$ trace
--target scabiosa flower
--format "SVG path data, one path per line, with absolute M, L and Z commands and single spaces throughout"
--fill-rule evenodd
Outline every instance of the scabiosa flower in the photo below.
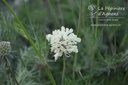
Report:
M 0 57 L 4 56 L 9 55 L 9 54 L 11 51 L 11 49 L 10 42 L 6 41 L 2 41 L 1 43 L 0 41 Z
M 70 53 L 74 52 L 77 53 L 78 53 L 77 43 L 82 41 L 81 40 L 81 39 L 76 36 L 73 32 L 73 29 L 66 28 L 63 26 L 62 26 L 60 31 L 59 29 L 52 32 L 52 34 L 50 34 L 46 35 L 46 38 L 51 45 L 51 52 L 54 52 L 55 53 L 54 58 L 55 56 L 55 61 L 64 54 L 66 57 L 70 57 Z

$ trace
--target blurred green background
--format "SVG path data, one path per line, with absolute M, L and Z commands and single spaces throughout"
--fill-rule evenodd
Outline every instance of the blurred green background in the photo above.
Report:
M 49 46 L 47 41 L 45 37 L 47 34 L 52 33 L 53 30 L 58 29 L 62 26 L 74 29 L 74 33 L 78 35 L 82 40 L 78 45 L 79 51 L 78 55 L 74 54 L 69 58 L 66 59 L 66 74 L 65 85 L 128 85 L 128 56 L 124 56 L 128 54 L 127 47 L 128 49 L 128 0 L 99 0 L 99 7 L 109 6 L 118 7 L 125 7 L 125 11 L 118 11 L 121 17 L 125 17 L 118 20 L 118 24 L 119 22 L 122 26 L 100 26 L 96 29 L 91 26 L 90 12 L 88 9 L 89 5 L 93 4 L 97 6 L 98 0 L 23 0 L 7 0 L 9 4 L 15 12 L 23 24 L 43 56 L 46 58 L 48 64 L 57 84 L 58 85 L 62 84 L 61 83 L 62 65 L 62 61 L 61 57 L 57 62 L 54 62 L 53 54 L 49 53 Z M 46 72 L 42 69 L 46 67 L 42 65 L 33 49 L 30 44 L 28 40 L 23 36 L 22 30 L 17 30 L 19 27 L 18 23 L 15 20 L 13 16 L 8 9 L 3 3 L 2 0 L 0 0 L 0 41 L 7 41 L 11 42 L 12 50 L 11 54 L 8 56 L 8 60 L 9 64 L 17 79 L 20 83 L 20 85 L 51 85 Z M 16 85 L 13 80 L 7 73 L 3 65 L 2 59 L 0 59 L 0 85 Z M 75 67 L 73 65 L 75 56 L 77 56 L 77 63 Z M 96 23 L 96 18 L 92 18 L 93 22 Z M 73 72 L 75 72 L 75 76 L 73 79 Z M 97 22 L 100 23 L 109 23 L 107 22 Z M 110 24 L 115 22 L 109 22 Z

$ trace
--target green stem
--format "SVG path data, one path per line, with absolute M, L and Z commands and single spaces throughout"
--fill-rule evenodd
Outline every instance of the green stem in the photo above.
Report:
M 74 60 L 73 71 L 73 79 L 75 79 L 75 70 L 77 62 L 77 55 L 76 53 Z
M 36 46 L 27 32 L 25 28 L 17 16 L 14 12 L 6 1 L 7 0 L 2 0 L 4 3 L 8 8 L 15 18 L 18 23 L 19 23 L 20 27 L 24 32 L 27 38 L 34 49 L 36 53 L 40 58 L 41 56 L 41 55 L 39 51 Z M 47 68 L 45 68 L 45 70 L 47 73 L 49 77 L 52 84 L 52 85 L 56 85 L 55 81 L 49 69 Z
M 93 18 L 92 14 L 90 18 L 91 20 L 91 25 L 93 30 L 93 34 L 95 32 L 94 29 L 94 25 Z
M 52 85 L 56 85 L 56 83 L 49 69 L 47 68 L 49 67 L 45 67 L 45 71 L 46 71 L 51 81 Z
M 51 3 L 51 0 L 47 0 L 48 2 L 49 7 L 52 15 L 52 17 L 57 25 L 58 26 L 60 26 L 60 22 L 58 20 L 56 16 L 56 12 L 55 12 L 54 8 Z
M 21 28 L 25 34 L 27 38 L 31 44 L 38 55 L 41 56 L 37 48 L 30 37 L 26 30 L 17 16 L 14 12 L 9 5 L 6 0 L 2 0 L 4 3 L 8 8 L 15 18 L 16 20 L 19 24 Z
M 63 69 L 62 76 L 62 80 L 61 85 L 65 85 L 65 81 L 64 83 L 65 77 L 65 56 L 63 56 Z
M 77 30 L 77 35 L 79 36 L 80 25 L 82 16 L 82 0 L 80 0 L 80 6 L 79 10 L 80 8 L 79 15 L 78 23 Z M 73 79 L 75 79 L 75 73 L 74 69 L 77 63 L 77 54 L 76 54 L 74 59 L 73 70 Z
M 82 0 L 80 0 L 80 10 L 79 8 L 80 12 L 79 10 L 79 16 L 77 29 L 77 35 L 79 35 L 80 26 L 82 15 Z
M 126 32 L 122 40 L 121 41 L 120 47 L 122 47 L 127 39 L 128 37 L 127 33 Z
M 76 22 L 77 24 L 77 22 L 74 10 L 73 8 L 74 8 L 71 1 L 69 0 L 66 1 L 70 4 L 67 4 L 72 7 L 69 7 L 71 11 L 72 17 L 75 27 L 76 29 L 77 25 Z
M 61 19 L 60 17 L 61 21 L 61 23 L 64 27 L 64 20 L 63 16 L 62 9 L 60 5 L 60 0 L 57 0 L 58 4 L 57 2 L 58 8 L 58 9 Z
M 84 80 L 83 76 L 80 70 L 79 73 L 79 74 L 83 80 Z
M 96 37 L 98 33 L 97 34 L 98 30 L 98 8 L 97 8 L 96 21 L 96 30 L 95 37 Z M 97 7 L 99 7 L 99 0 L 97 2 Z
M 12 76 L 17 85 L 19 85 L 18 81 L 16 80 L 15 76 L 9 67 L 9 65 L 8 65 L 6 57 L 4 55 L 4 58 L 3 58 L 5 62 L 5 66 L 7 70 Z

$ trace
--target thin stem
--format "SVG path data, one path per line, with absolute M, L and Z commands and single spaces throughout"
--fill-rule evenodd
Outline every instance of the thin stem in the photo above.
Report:
M 98 32 L 98 8 L 97 8 L 96 21 L 96 29 L 95 38 L 97 36 Z M 97 7 L 99 7 L 99 0 L 97 2 Z
M 77 35 L 79 35 L 80 26 L 82 15 L 82 0 L 80 0 L 80 8 L 78 9 L 80 9 L 79 13 L 79 17 L 77 29 Z M 76 54 L 74 59 L 73 70 L 73 79 L 75 79 L 75 74 L 74 67 L 76 66 L 77 62 L 77 54 Z
M 77 29 L 77 35 L 79 35 L 80 26 L 82 15 L 82 0 L 80 0 L 80 10 L 79 8 L 80 12 L 79 10 L 79 16 Z
M 71 1 L 69 0 L 66 1 L 70 4 L 67 4 L 72 7 L 69 7 L 71 11 L 72 15 L 72 17 L 75 27 L 77 27 L 77 23 L 76 25 L 77 22 L 74 10 L 73 8 L 74 8 Z
M 76 53 L 74 60 L 73 71 L 73 79 L 75 79 L 75 69 L 77 62 L 77 55 Z
M 51 3 L 51 0 L 47 0 L 48 2 L 49 7 L 52 15 L 52 18 L 56 21 L 54 22 L 58 25 L 56 26 L 60 26 L 60 22 L 58 20 L 56 16 L 56 13 Z
M 92 14 L 90 18 L 91 20 L 91 24 L 93 31 L 94 34 L 94 25 L 93 18 Z
M 9 65 L 8 65 L 6 57 L 4 55 L 4 59 L 3 57 L 5 64 L 5 66 L 7 70 L 12 76 L 17 85 L 19 85 L 18 81 L 16 80 L 15 76 L 9 67 Z
M 46 71 L 51 81 L 52 85 L 56 85 L 56 83 L 49 69 L 47 68 L 49 67 L 45 67 L 45 71 Z
M 58 3 L 57 3 L 59 14 L 60 14 L 61 24 L 64 25 L 64 20 L 63 16 L 62 9 L 60 5 L 60 0 L 57 0 Z
M 65 56 L 63 56 L 63 69 L 62 76 L 62 80 L 61 85 L 65 85 L 64 81 L 65 79 Z
M 82 74 L 80 70 L 79 73 L 82 79 L 84 79 Z
M 25 28 L 17 16 L 14 12 L 6 1 L 7 0 L 2 0 L 4 3 L 8 8 L 15 18 L 18 23 L 19 23 L 20 27 L 20 29 L 22 29 L 27 38 L 31 44 L 35 51 L 38 56 L 41 57 L 41 54 L 36 46 L 27 32 Z M 45 70 L 50 79 L 50 80 L 52 84 L 52 85 L 56 85 L 55 81 L 49 69 L 47 68 L 45 68 Z
M 124 44 L 127 39 L 128 39 L 128 36 L 126 32 L 122 40 L 121 41 L 120 47 L 122 47 L 124 45 L 126 44 Z

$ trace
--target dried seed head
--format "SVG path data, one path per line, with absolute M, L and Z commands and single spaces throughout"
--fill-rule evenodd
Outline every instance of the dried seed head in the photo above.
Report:
M 10 42 L 6 41 L 2 41 L 1 43 L 0 41 L 0 57 L 3 56 L 9 55 L 9 54 L 11 51 L 11 47 Z

